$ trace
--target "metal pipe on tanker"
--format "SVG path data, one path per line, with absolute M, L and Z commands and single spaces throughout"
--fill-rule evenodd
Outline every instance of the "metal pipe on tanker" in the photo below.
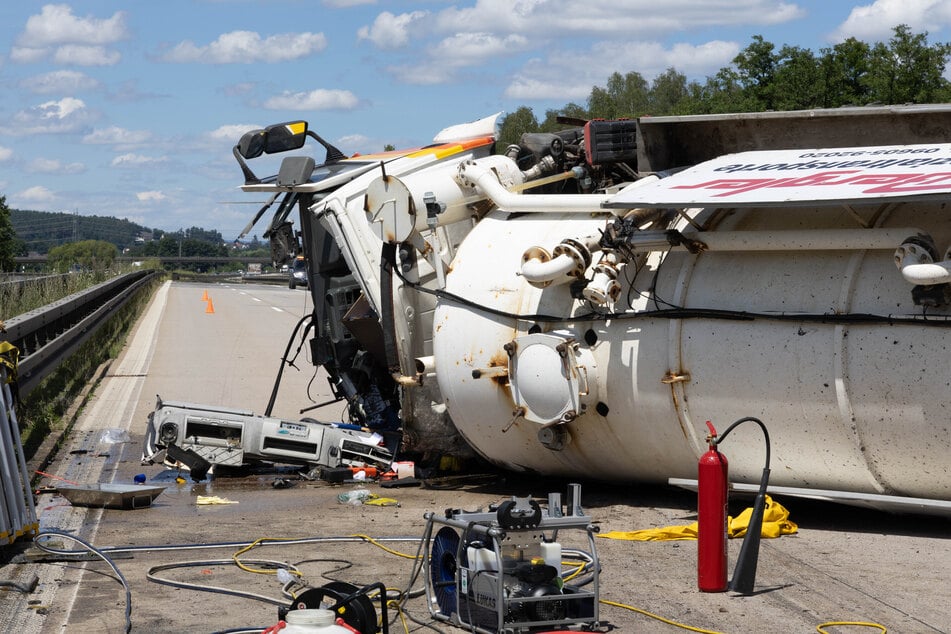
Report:
M 539 213 L 564 213 L 568 212 L 583 213 L 614 213 L 613 210 L 604 209 L 602 205 L 616 196 L 616 194 L 581 194 L 568 196 L 556 194 L 549 195 L 545 194 L 523 195 L 508 191 L 500 182 L 494 170 L 485 163 L 486 159 L 480 159 L 476 161 L 467 161 L 459 165 L 459 179 L 465 184 L 475 185 L 502 210 L 510 212 Z M 631 187 L 645 184 L 658 179 L 655 175 L 636 181 Z M 510 162 L 506 157 L 495 156 L 494 159 L 502 158 Z
M 951 282 L 951 259 L 946 256 L 946 260 L 941 262 L 932 262 L 930 255 L 912 245 L 903 245 L 896 252 L 896 264 L 905 280 L 914 285 L 933 285 Z
M 414 361 L 417 373 L 425 375 L 436 373 L 435 357 L 430 356 L 429 356 L 415 358 Z
M 870 250 L 893 249 L 904 242 L 909 236 L 923 233 L 921 229 L 907 227 L 903 228 L 871 229 L 748 231 L 684 232 L 686 238 L 703 242 L 709 251 L 781 251 Z
M 524 262 L 521 267 L 521 273 L 525 280 L 533 285 L 540 286 L 551 284 L 567 283 L 575 279 L 570 273 L 576 268 L 575 260 L 568 255 L 562 254 L 550 260 L 544 261 L 538 257 L 534 257 Z

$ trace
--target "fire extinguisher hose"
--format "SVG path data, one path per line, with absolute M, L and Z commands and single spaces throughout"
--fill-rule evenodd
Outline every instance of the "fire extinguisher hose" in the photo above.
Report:
M 760 426 L 765 438 L 765 464 L 762 474 L 759 489 L 755 499 L 748 529 L 743 541 L 731 581 L 729 585 L 729 590 L 743 594 L 752 594 L 754 587 L 763 520 L 770 469 L 770 441 L 768 431 L 764 423 L 756 417 L 744 417 L 734 422 L 717 438 L 711 441 L 718 445 L 726 438 L 729 433 L 739 425 L 746 422 L 754 422 Z

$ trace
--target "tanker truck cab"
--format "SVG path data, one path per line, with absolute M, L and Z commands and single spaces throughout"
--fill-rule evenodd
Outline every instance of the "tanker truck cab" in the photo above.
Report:
M 384 191 L 382 204 L 370 211 L 367 190 L 373 181 L 393 182 L 445 166 L 453 169 L 461 161 L 488 156 L 493 149 L 497 116 L 444 130 L 429 146 L 348 157 L 300 121 L 278 124 L 244 134 L 232 151 L 244 175 L 243 191 L 266 193 L 271 197 L 246 227 L 245 233 L 270 210 L 272 217 L 263 235 L 269 239 L 274 262 L 305 262 L 309 270 L 308 289 L 313 299 L 311 352 L 314 364 L 326 368 L 334 397 L 347 401 L 348 421 L 371 429 L 396 430 L 405 419 L 432 420 L 431 429 L 417 436 L 440 452 L 446 447 L 447 418 L 435 394 L 419 398 L 422 408 L 415 413 L 412 399 L 406 399 L 400 377 L 415 374 L 414 359 L 431 355 L 431 337 L 411 318 L 405 321 L 411 329 L 399 335 L 405 343 L 395 352 L 389 337 L 392 330 L 381 328 L 381 321 L 394 304 L 391 296 L 381 305 L 381 270 L 385 249 L 379 233 L 391 231 L 389 218 L 393 218 L 393 196 Z M 434 300 L 406 290 L 396 292 L 405 296 L 405 312 L 429 317 L 429 329 Z M 249 166 L 249 160 L 283 155 L 276 175 L 259 177 Z M 456 236 L 443 240 L 440 257 L 449 258 L 448 250 L 462 238 L 473 214 L 467 212 L 453 230 Z M 418 275 L 413 244 L 396 254 L 414 265 L 405 267 L 413 277 Z M 304 153 L 313 146 L 324 153 L 322 162 Z M 465 442 L 455 440 L 456 448 L 465 451 Z M 420 200 L 421 217 L 426 219 L 425 204 Z M 421 390 L 436 388 L 434 380 Z M 374 215 L 379 222 L 367 222 Z

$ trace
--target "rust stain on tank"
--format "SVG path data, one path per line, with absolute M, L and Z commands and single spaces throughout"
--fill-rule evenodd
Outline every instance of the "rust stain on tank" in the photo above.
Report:
M 689 440 L 690 438 L 683 415 L 680 400 L 677 393 L 677 384 L 690 381 L 690 373 L 682 371 L 677 372 L 668 370 L 660 381 L 670 386 L 672 403 L 680 426 L 685 439 Z

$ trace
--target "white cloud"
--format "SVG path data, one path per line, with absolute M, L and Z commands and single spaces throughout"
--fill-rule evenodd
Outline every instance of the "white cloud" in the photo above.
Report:
M 18 39 L 18 43 L 32 47 L 67 44 L 104 44 L 113 43 L 128 37 L 125 21 L 125 12 L 118 11 L 109 19 L 97 19 L 92 17 L 80 18 L 73 15 L 71 7 L 66 4 L 48 4 L 43 7 L 40 14 L 29 17 L 25 29 Z
M 14 114 L 9 127 L 0 125 L 0 133 L 18 136 L 55 133 L 74 132 L 82 128 L 93 117 L 87 110 L 84 102 L 76 98 L 68 97 L 60 100 L 45 102 L 28 110 L 24 110 Z
M 45 58 L 49 54 L 49 49 L 43 48 L 21 47 L 16 47 L 10 50 L 9 59 L 14 62 L 21 63 L 32 63 L 37 62 Z
M 73 15 L 71 6 L 64 4 L 48 4 L 43 7 L 40 14 L 29 17 L 24 30 L 17 38 L 15 47 L 11 50 L 10 59 L 20 63 L 32 63 L 44 59 L 53 51 L 53 59 L 58 63 L 92 66 L 112 65 L 118 62 L 120 56 L 118 52 L 107 50 L 104 46 L 128 38 L 129 34 L 125 22 L 125 13 L 120 11 L 105 19 L 99 19 L 89 16 L 82 18 Z
M 43 118 L 64 119 L 86 108 L 85 103 L 81 100 L 76 98 L 68 97 L 57 101 L 51 101 L 45 102 L 37 108 L 41 111 Z
M 166 157 L 150 157 L 131 153 L 127 153 L 115 157 L 111 162 L 111 166 L 116 167 L 126 167 L 135 168 L 145 166 L 167 163 L 169 159 Z
M 565 86 L 557 77 L 548 78 L 534 77 L 517 74 L 506 89 L 504 95 L 509 98 L 523 100 L 536 99 L 543 100 L 560 99 L 570 101 L 576 101 L 587 97 L 591 90 L 591 84 L 581 85 L 585 82 L 576 82 L 570 87 Z
M 477 65 L 492 57 L 507 55 L 527 49 L 530 41 L 524 36 L 519 34 L 511 34 L 503 37 L 483 32 L 475 33 L 458 33 L 441 41 L 431 52 L 431 56 L 454 65 Z
M 159 202 L 167 199 L 166 195 L 160 191 L 151 191 L 136 192 L 136 198 L 141 202 Z
M 655 42 L 630 42 L 623 45 L 602 41 L 585 52 L 565 51 L 555 53 L 544 59 L 536 58 L 527 63 L 515 76 L 505 91 L 506 97 L 525 100 L 548 99 L 583 101 L 590 95 L 592 86 L 605 84 L 607 77 L 614 72 L 626 73 L 631 70 L 625 60 L 642 60 L 637 70 L 649 81 L 672 66 L 688 77 L 698 77 L 713 73 L 730 62 L 739 52 L 740 46 L 733 42 L 714 41 L 699 45 L 679 43 L 668 49 Z
M 111 66 L 117 64 L 122 57 L 118 52 L 109 50 L 101 46 L 73 45 L 65 45 L 58 48 L 53 56 L 53 61 L 59 64 L 81 66 Z
M 365 26 L 360 28 L 357 33 L 358 39 L 371 41 L 380 49 L 396 49 L 404 46 L 410 41 L 410 28 L 429 14 L 424 11 L 417 11 L 397 15 L 384 11 L 378 15 L 371 26 Z
M 86 144 L 125 145 L 135 145 L 144 143 L 151 139 L 151 133 L 143 130 L 129 130 L 115 126 L 111 126 L 107 128 L 96 129 L 82 138 L 82 142 Z
M 26 167 L 28 172 L 54 174 L 80 174 L 86 172 L 86 166 L 81 162 L 64 163 L 56 159 L 50 159 L 38 158 L 31 161 Z
M 341 137 L 334 141 L 334 145 L 345 154 L 350 156 L 356 153 L 368 153 L 376 151 L 382 151 L 383 145 L 382 143 L 374 150 L 372 146 L 374 141 L 365 135 L 359 134 L 354 134 Z
M 16 196 L 17 200 L 20 200 L 32 203 L 40 202 L 45 203 L 55 200 L 56 196 L 52 191 L 42 186 L 34 186 L 19 192 Z
M 851 11 L 847 19 L 831 35 L 832 41 L 841 41 L 849 37 L 867 41 L 886 40 L 892 35 L 894 27 L 900 24 L 906 24 L 916 31 L 935 29 L 951 25 L 951 0 L 877 0 L 871 4 L 856 6 Z
M 286 91 L 280 95 L 266 100 L 263 105 L 266 108 L 276 110 L 321 110 L 340 109 L 347 110 L 355 108 L 359 103 L 358 99 L 352 92 L 345 90 L 316 89 L 312 91 L 293 93 Z
M 248 131 L 262 129 L 264 126 L 253 124 L 230 124 L 221 126 L 208 134 L 209 139 L 216 141 L 226 141 L 233 144 Z
M 451 7 L 439 12 L 435 28 L 440 32 L 480 31 L 537 34 L 541 37 L 554 39 L 568 35 L 592 36 L 597 35 L 641 36 L 648 35 L 653 37 L 699 27 L 723 26 L 739 24 L 779 24 L 804 16 L 805 12 L 795 4 L 778 0 L 714 0 L 703 2 L 692 0 L 668 0 L 661 5 L 655 0 L 587 0 L 580 12 L 576 0 L 477 0 L 473 6 L 463 8 Z
M 218 39 L 206 46 L 199 46 L 190 41 L 183 41 L 161 57 L 165 61 L 179 63 L 190 63 L 190 62 L 223 64 L 228 63 L 281 62 L 304 58 L 325 49 L 327 44 L 326 37 L 321 33 L 295 33 L 273 35 L 263 39 L 258 33 L 249 31 L 235 31 L 220 35 Z
M 0 162 L 6 161 L 12 158 L 13 154 L 13 150 L 2 146 L 0 146 Z
M 101 86 L 98 81 L 81 72 L 68 70 L 60 70 L 47 73 L 28 78 L 20 81 L 19 85 L 35 94 L 74 93 L 85 90 L 92 90 Z
M 420 85 L 433 85 L 452 81 L 461 68 L 483 66 L 492 58 L 504 57 L 528 49 L 530 44 L 527 38 L 518 34 L 502 36 L 481 32 L 476 33 L 460 33 L 446 38 L 427 51 L 426 59 L 409 64 L 398 66 L 392 66 L 388 69 L 404 83 Z

